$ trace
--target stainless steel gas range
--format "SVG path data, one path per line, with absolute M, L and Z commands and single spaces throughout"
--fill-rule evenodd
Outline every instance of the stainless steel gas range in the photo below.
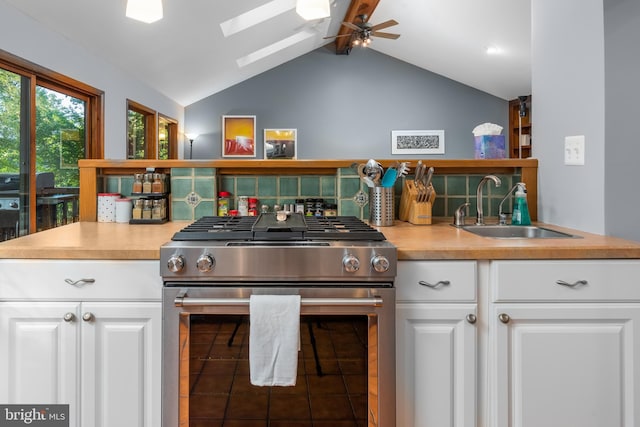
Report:
M 172 240 L 160 248 L 160 264 L 164 284 L 163 297 L 163 427 L 230 424 L 247 425 L 256 422 L 262 425 L 329 425 L 395 427 L 395 281 L 397 261 L 397 250 L 380 232 L 354 217 L 310 217 L 294 214 L 279 222 L 274 214 L 263 214 L 257 217 L 204 217 L 175 234 Z M 258 295 L 300 295 L 300 342 L 296 387 L 256 387 L 248 382 L 249 298 Z

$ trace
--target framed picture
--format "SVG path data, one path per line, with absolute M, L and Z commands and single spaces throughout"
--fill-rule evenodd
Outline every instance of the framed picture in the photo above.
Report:
M 445 154 L 445 149 L 444 130 L 403 130 L 399 131 L 392 131 L 392 154 Z
M 222 157 L 256 157 L 255 125 L 256 116 L 228 116 L 222 116 Z
M 296 159 L 296 143 L 297 129 L 264 129 L 264 159 Z

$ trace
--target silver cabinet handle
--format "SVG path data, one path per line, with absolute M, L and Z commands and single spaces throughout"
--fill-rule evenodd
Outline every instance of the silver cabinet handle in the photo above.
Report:
M 470 324 L 475 324 L 477 320 L 477 318 L 475 314 L 468 314 L 466 317 L 467 322 Z
M 63 317 L 63 320 L 66 322 L 71 322 L 75 320 L 75 314 L 71 312 L 67 312 Z
M 82 315 L 82 319 L 87 322 L 91 321 L 94 319 L 94 315 L 90 312 L 86 312 Z
M 500 313 L 498 317 L 501 322 L 505 324 L 509 323 L 510 319 L 509 315 L 505 313 Z
M 574 288 L 580 285 L 587 285 L 589 281 L 585 280 L 579 280 L 573 283 L 570 283 L 563 280 L 558 280 L 557 279 L 556 284 L 572 288 Z
M 425 281 L 419 281 L 418 284 L 434 289 L 435 289 L 441 286 L 446 286 L 450 285 L 450 281 L 446 280 L 442 280 L 444 281 L 439 281 L 433 284 Z
M 74 281 L 68 278 L 64 280 L 67 284 L 78 287 L 81 287 L 87 284 L 95 283 L 95 279 L 91 278 L 84 278 Z

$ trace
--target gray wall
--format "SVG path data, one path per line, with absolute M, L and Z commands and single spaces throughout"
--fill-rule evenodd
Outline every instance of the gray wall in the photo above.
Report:
M 193 158 L 221 158 L 221 115 L 256 115 L 257 158 L 263 158 L 263 128 L 298 128 L 298 159 L 334 159 L 391 158 L 391 130 L 445 130 L 445 155 L 417 156 L 400 156 L 407 158 L 474 158 L 474 141 L 471 131 L 478 123 L 491 122 L 506 127 L 508 122 L 508 102 L 501 99 L 369 49 L 354 49 L 349 56 L 336 55 L 333 49 L 321 48 L 228 89 L 185 107 L 185 131 L 201 134 L 194 143 Z M 187 143 L 184 157 L 189 158 L 189 148 Z
M 605 62 L 605 101 L 606 111 L 605 115 L 606 137 L 605 175 L 606 191 L 604 196 L 606 217 L 606 234 L 629 238 L 640 241 L 640 227 L 637 219 L 640 214 L 640 192 L 636 178 L 640 150 L 638 121 L 640 117 L 640 85 L 637 80 L 640 75 L 640 55 L 638 55 L 638 46 L 640 42 L 640 3 L 636 0 L 605 0 L 604 6 Z
M 604 59 L 603 0 L 536 0 L 532 3 L 532 90 L 535 112 L 532 117 L 534 138 L 533 156 L 539 158 L 539 218 L 546 222 L 603 234 L 605 230 L 604 183 L 605 151 L 604 112 Z M 585 135 L 585 166 L 564 166 L 564 137 L 572 135 Z

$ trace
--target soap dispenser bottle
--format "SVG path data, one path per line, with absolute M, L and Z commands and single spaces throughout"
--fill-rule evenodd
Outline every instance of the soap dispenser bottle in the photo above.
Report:
M 525 183 L 517 183 L 517 188 L 515 193 L 515 197 L 513 210 L 512 217 L 512 225 L 531 225 L 531 221 L 529 212 L 528 207 L 526 195 L 526 188 Z

